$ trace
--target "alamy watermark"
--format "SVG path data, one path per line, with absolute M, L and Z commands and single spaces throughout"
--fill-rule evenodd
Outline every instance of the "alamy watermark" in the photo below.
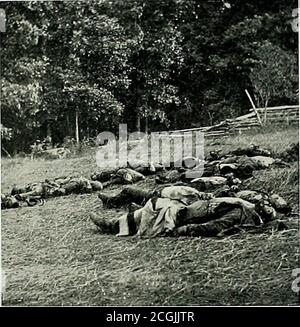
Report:
M 96 155 L 97 166 L 101 168 L 118 168 L 137 165 L 136 163 L 143 167 L 147 167 L 150 163 L 154 164 L 157 163 L 161 164 L 165 167 L 173 167 L 178 168 L 183 167 L 189 169 L 186 173 L 186 178 L 197 178 L 202 176 L 204 167 L 204 133 L 197 131 L 189 131 L 179 134 L 175 132 L 153 132 L 149 135 L 141 132 L 128 133 L 126 124 L 120 124 L 118 138 L 112 132 L 103 132 L 98 135 L 97 140 L 97 144 L 102 146 L 98 148 Z

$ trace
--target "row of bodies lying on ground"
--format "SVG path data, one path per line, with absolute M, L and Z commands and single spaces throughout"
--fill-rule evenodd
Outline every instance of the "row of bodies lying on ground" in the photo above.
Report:
M 187 158 L 182 160 L 183 166 L 178 168 L 176 163 L 170 164 L 168 169 L 161 164 L 154 164 L 150 162 L 148 165 L 137 163 L 133 166 L 102 171 L 93 173 L 89 179 L 82 177 L 59 177 L 52 181 L 47 179 L 43 182 L 32 183 L 22 187 L 14 185 L 10 194 L 2 195 L 2 209 L 7 208 L 14 208 L 18 207 L 18 202 L 23 201 L 30 205 L 34 205 L 36 199 L 67 195 L 73 193 L 90 193 L 93 191 L 98 191 L 112 184 L 131 184 L 144 179 L 146 175 L 158 174 L 155 179 L 157 184 L 184 182 L 190 183 L 195 186 L 204 190 L 211 187 L 216 188 L 225 184 L 240 184 L 239 179 L 246 179 L 251 177 L 254 170 L 266 169 L 270 166 L 289 166 L 288 162 L 297 161 L 298 159 L 299 144 L 292 144 L 289 148 L 273 158 L 271 151 L 252 145 L 247 148 L 242 148 L 226 153 L 222 153 L 219 151 L 212 151 L 206 159 L 205 163 L 199 163 L 198 158 Z M 198 171 L 199 166 L 204 169 L 202 174 L 203 178 L 192 179 L 186 178 L 186 171 Z M 11 197 L 12 205 L 9 205 L 10 200 L 5 206 L 5 197 Z M 195 167 L 191 169 L 185 168 L 188 167 Z
M 211 152 L 206 162 L 204 172 L 206 176 L 189 181 L 185 179 L 185 172 L 178 170 L 172 170 L 155 178 L 157 183 L 164 184 L 150 191 L 146 191 L 142 188 L 131 186 L 126 187 L 118 195 L 110 196 L 100 193 L 98 195 L 104 207 L 112 208 L 129 205 L 129 212 L 121 217 L 103 218 L 101 214 L 91 213 L 90 217 L 101 233 L 110 233 L 119 236 L 136 235 L 140 237 L 175 236 L 188 236 L 207 237 L 231 235 L 241 231 L 260 231 L 270 227 L 279 231 L 288 227 L 283 219 L 291 214 L 291 206 L 280 196 L 274 193 L 269 195 L 262 191 L 242 189 L 243 185 L 242 181 L 251 177 L 254 170 L 266 169 L 273 166 L 288 167 L 290 162 L 297 161 L 299 157 L 299 144 L 293 144 L 286 150 L 278 155 L 276 159 L 270 157 L 271 152 L 256 146 L 236 150 L 226 154 L 222 154 L 218 152 Z M 101 173 L 92 176 L 99 179 L 106 177 Z
M 120 219 L 118 218 L 108 223 L 91 214 L 92 219 L 101 230 L 118 231 L 118 235 L 131 235 L 133 230 L 141 235 L 148 234 L 152 236 L 167 234 L 171 231 L 175 234 L 200 235 L 208 236 L 227 230 L 237 226 L 236 218 L 244 216 L 251 221 L 250 226 L 274 219 L 276 211 L 286 214 L 291 211 L 289 205 L 279 196 L 275 194 L 268 196 L 262 192 L 250 191 L 241 191 L 242 185 L 241 180 L 251 177 L 254 170 L 264 169 L 274 165 L 284 167 L 289 166 L 287 162 L 298 160 L 299 144 L 294 144 L 275 158 L 270 157 L 271 151 L 255 146 L 237 150 L 224 154 L 217 152 L 211 152 L 204 165 L 204 176 L 193 180 L 186 180 L 186 167 L 174 169 L 175 163 L 168 172 L 161 164 L 152 164 L 120 169 L 92 174 L 91 180 L 82 177 L 78 178 L 60 178 L 53 181 L 46 180 L 45 182 L 31 184 L 24 188 L 14 186 L 10 195 L 2 195 L 2 209 L 41 203 L 41 199 L 53 196 L 59 196 L 74 193 L 88 193 L 101 190 L 106 186 L 113 184 L 131 184 L 144 179 L 145 175 L 158 173 L 155 180 L 159 184 L 172 183 L 171 192 L 176 194 L 177 199 L 165 196 L 169 200 L 160 200 L 161 192 L 167 193 L 168 187 L 157 187 L 155 193 L 151 192 L 144 193 L 135 189 L 126 189 L 118 197 L 106 198 L 101 192 L 99 196 L 108 207 L 116 199 L 123 199 L 119 205 L 125 205 L 129 201 L 144 205 L 146 209 L 138 208 L 134 214 L 138 218 L 134 219 L 131 213 Z M 139 212 L 145 211 L 149 226 L 149 220 L 156 221 L 157 217 L 153 220 L 153 213 L 149 215 L 149 203 L 144 203 L 149 197 L 159 199 L 160 213 L 165 212 L 171 206 L 181 211 L 170 219 L 170 215 L 160 215 L 160 224 L 156 223 L 150 228 L 141 227 L 141 216 Z M 202 201 L 208 201 L 206 206 L 219 208 L 205 215 L 197 213 L 197 218 L 201 217 L 201 223 L 193 224 L 187 222 L 195 221 L 195 217 L 188 214 L 189 219 L 183 218 L 182 212 L 190 211 L 188 205 L 193 204 L 190 200 L 186 201 L 187 192 Z M 177 221 L 181 221 L 179 230 Z M 197 160 L 195 157 L 188 160 Z M 130 229 L 132 225 L 136 226 Z
M 263 193 L 254 191 L 240 191 L 241 185 L 241 179 L 250 178 L 254 170 L 267 168 L 272 165 L 288 166 L 282 159 L 289 161 L 297 160 L 300 147 L 296 144 L 292 146 L 275 159 L 267 155 L 271 155 L 270 151 L 254 146 L 244 149 L 239 149 L 223 155 L 218 152 L 211 152 L 204 169 L 205 176 L 191 181 L 184 185 L 184 168 L 165 171 L 163 166 L 151 164 L 147 167 L 136 167 L 137 170 L 143 169 L 145 173 L 152 174 L 160 170 L 161 172 L 156 178 L 156 182 L 161 184 L 181 181 L 181 185 L 157 187 L 154 191 L 146 192 L 140 189 L 126 188 L 118 195 L 114 197 L 108 197 L 100 193 L 99 197 L 106 206 L 119 206 L 134 202 L 143 207 L 130 206 L 130 213 L 120 218 L 115 218 L 110 221 L 106 221 L 91 213 L 91 219 L 102 232 L 110 232 L 120 235 L 127 235 L 138 234 L 142 236 L 180 235 L 201 236 L 214 236 L 221 233 L 229 234 L 247 225 L 253 226 L 274 220 L 277 212 L 286 214 L 290 212 L 290 207 L 281 197 L 275 194 L 269 196 Z M 10 195 L 2 195 L 1 208 L 7 208 L 37 204 L 42 199 L 51 196 L 66 195 L 72 193 L 84 193 L 102 190 L 104 185 L 108 185 L 116 183 L 129 184 L 145 178 L 141 173 L 130 168 L 126 168 L 111 172 L 102 172 L 91 175 L 91 180 L 82 177 L 78 178 L 64 178 L 32 184 L 24 188 L 14 186 Z

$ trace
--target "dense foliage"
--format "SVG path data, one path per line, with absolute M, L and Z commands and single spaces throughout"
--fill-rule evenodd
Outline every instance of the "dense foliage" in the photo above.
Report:
M 296 1 L 275 0 L 271 1 L 259 0 L 246 1 L 234 0 L 201 1 L 197 0 L 101 0 L 95 1 L 58 1 L 4 2 L 0 5 L 6 12 L 6 32 L 1 34 L 1 101 L 2 123 L 5 128 L 12 129 L 11 138 L 1 138 L 8 152 L 27 151 L 31 143 L 50 134 L 55 144 L 62 143 L 65 136 L 75 137 L 77 119 L 80 139 L 94 137 L 103 130 L 116 131 L 119 123 L 128 123 L 130 130 L 150 130 L 182 128 L 216 123 L 225 118 L 246 112 L 250 108 L 245 89 L 249 90 L 258 106 L 288 104 L 297 103 L 297 34 L 291 27 L 292 11 L 298 6 Z

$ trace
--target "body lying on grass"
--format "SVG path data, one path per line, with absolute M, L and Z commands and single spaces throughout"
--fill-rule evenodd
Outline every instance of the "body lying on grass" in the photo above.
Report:
M 290 165 L 278 158 L 274 158 L 265 156 L 257 156 L 249 157 L 245 155 L 239 156 L 235 155 L 231 155 L 225 157 L 218 160 L 208 161 L 201 165 L 195 167 L 191 169 L 186 169 L 182 168 L 174 169 L 170 171 L 164 171 L 157 175 L 156 180 L 155 178 L 157 184 L 161 184 L 172 183 L 180 181 L 186 181 L 188 180 L 186 172 L 192 172 L 196 173 L 197 171 L 204 177 L 220 176 L 225 177 L 228 173 L 234 174 L 235 177 L 241 179 L 247 179 L 253 176 L 253 172 L 257 170 L 267 169 L 273 167 L 286 167 Z
M 113 196 L 108 196 L 102 193 L 98 194 L 99 199 L 102 201 L 104 206 L 108 208 L 116 208 L 134 203 L 139 205 L 143 205 L 150 199 L 154 197 L 170 198 L 175 200 L 179 197 L 180 200 L 186 203 L 191 203 L 191 200 L 195 200 L 207 198 L 211 198 L 214 196 L 209 193 L 200 192 L 193 188 L 186 185 L 164 185 L 149 191 L 139 187 L 133 186 L 129 186 L 125 187 L 122 191 L 117 194 Z
M 43 205 L 44 204 L 44 200 L 39 196 L 32 197 L 28 197 L 23 201 L 17 200 L 15 196 L 1 194 L 1 209 L 7 209 L 23 207 L 39 205 Z
M 134 205 L 130 207 L 129 213 L 119 218 L 114 218 L 109 220 L 105 219 L 94 213 L 90 215 L 91 220 L 94 222 L 101 232 L 115 234 L 119 236 L 137 235 L 141 237 L 172 236 L 215 236 L 240 230 L 242 228 L 246 228 L 258 226 L 274 221 L 276 217 L 276 206 L 283 211 L 284 203 L 279 196 L 273 198 L 273 203 L 271 203 L 271 198 L 255 196 L 254 194 L 242 193 L 240 197 L 223 197 L 215 198 L 210 194 L 201 192 L 193 188 L 186 186 L 169 186 L 158 191 L 159 192 L 152 191 L 147 194 L 141 189 L 139 195 L 139 189 L 128 188 L 115 197 L 110 198 L 111 201 L 130 200 L 137 199 L 138 195 L 140 196 L 139 201 L 142 199 L 147 202 L 142 206 Z M 254 203 L 242 199 L 242 196 L 252 199 Z M 278 203 L 282 206 L 279 208 Z
M 77 193 L 90 193 L 93 191 L 99 191 L 103 189 L 102 183 L 95 181 L 91 181 L 83 177 L 62 177 L 56 179 L 52 181 L 46 180 L 43 182 L 32 183 L 27 185 L 24 187 L 19 187 L 15 185 L 9 195 L 2 195 L 1 209 L 15 208 L 28 205 L 32 206 L 41 202 L 34 200 L 44 199 L 52 197 L 62 196 Z
M 145 179 L 145 176 L 141 173 L 130 168 L 118 168 L 120 169 L 116 169 L 104 170 L 100 172 L 93 173 L 90 178 L 94 181 L 102 182 L 104 187 L 111 185 L 118 184 L 132 184 Z
M 183 195 L 185 203 L 192 202 L 199 199 L 207 199 L 225 197 L 236 197 L 255 204 L 263 200 L 269 201 L 277 212 L 285 214 L 289 214 L 291 210 L 290 206 L 282 197 L 275 193 L 270 195 L 270 196 L 264 192 L 252 190 L 242 190 L 236 185 L 225 185 L 220 187 L 213 192 L 212 193 L 204 192 L 187 184 L 181 183 L 165 185 L 156 187 L 152 190 L 148 190 L 135 186 L 127 186 L 116 195 L 107 195 L 100 192 L 98 196 L 105 208 L 119 208 L 123 206 L 127 206 L 133 203 L 140 205 L 144 205 L 148 200 L 154 197 L 165 197 L 173 199 L 178 199 L 182 200 Z M 172 192 L 175 192 L 175 198 Z
M 91 179 L 99 181 L 103 183 L 111 184 L 131 184 L 137 181 L 142 180 L 149 175 L 153 175 L 160 172 L 164 172 L 168 169 L 172 169 L 176 167 L 186 168 L 187 168 L 187 162 L 184 160 L 188 160 L 191 167 L 195 167 L 189 161 L 193 160 L 197 163 L 199 163 L 199 159 L 195 158 L 183 158 L 182 163 L 182 167 L 180 162 L 172 162 L 167 164 L 169 165 L 158 163 L 154 163 L 150 161 L 143 161 L 127 162 L 127 167 L 121 167 L 113 169 L 106 169 L 99 172 L 96 172 L 91 175 Z
M 211 161 L 220 160 L 230 157 L 235 156 L 241 156 L 254 157 L 258 156 L 271 157 L 281 159 L 287 162 L 297 161 L 299 157 L 299 143 L 293 143 L 288 146 L 288 148 L 284 150 L 280 153 L 276 154 L 269 149 L 261 147 L 257 145 L 253 144 L 247 147 L 238 148 L 234 150 L 227 152 L 223 152 L 220 150 L 211 151 L 208 157 L 207 156 L 207 161 Z

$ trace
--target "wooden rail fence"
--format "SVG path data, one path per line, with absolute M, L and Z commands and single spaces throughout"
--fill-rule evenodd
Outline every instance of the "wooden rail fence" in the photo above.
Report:
M 233 133 L 240 132 L 250 129 L 254 127 L 260 128 L 261 126 L 258 120 L 257 114 L 258 114 L 263 124 L 269 124 L 267 123 L 278 124 L 287 124 L 287 125 L 299 122 L 299 105 L 291 105 L 289 106 L 284 106 L 261 108 L 256 108 L 256 112 L 252 109 L 246 114 L 233 119 L 227 119 L 218 124 L 211 126 L 194 128 L 177 130 L 170 131 L 161 133 L 160 137 L 166 137 L 177 138 L 187 134 L 187 132 L 195 132 L 200 131 L 204 133 L 205 137 L 227 136 Z

